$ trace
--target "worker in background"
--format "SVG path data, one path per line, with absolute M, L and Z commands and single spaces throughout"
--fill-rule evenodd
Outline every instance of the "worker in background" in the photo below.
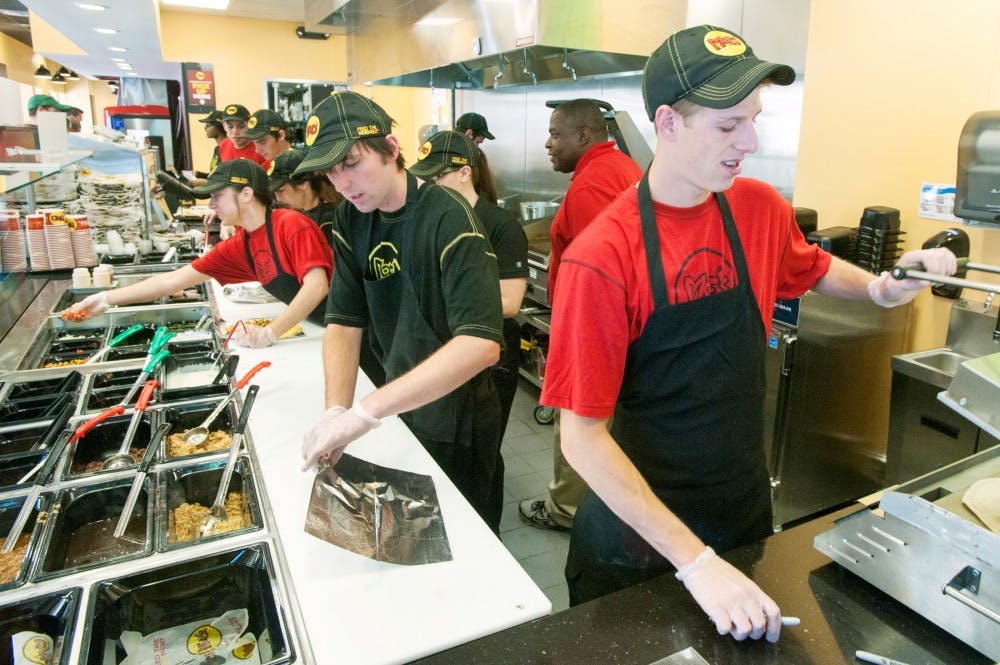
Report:
M 220 146 L 222 141 L 227 139 L 226 132 L 222 123 L 223 113 L 217 109 L 211 111 L 208 115 L 198 120 L 203 125 L 206 138 L 213 140 L 215 144 L 209 166 L 207 172 L 195 171 L 195 178 L 191 179 L 189 183 L 192 186 L 198 186 L 204 184 L 207 177 L 220 164 Z
M 241 347 L 268 347 L 304 318 L 320 324 L 324 316 L 326 298 L 333 269 L 333 253 L 315 223 L 297 211 L 273 208 L 268 178 L 257 163 L 242 158 L 222 163 L 193 194 L 198 198 L 210 198 L 210 207 L 217 213 L 223 224 L 238 227 L 236 234 L 189 264 L 168 273 L 162 273 L 130 285 L 93 294 L 62 312 L 63 319 L 80 320 L 101 314 L 111 306 L 147 301 L 185 289 L 214 277 L 222 285 L 258 280 L 266 291 L 289 306 L 265 326 L 241 323 L 235 327 L 230 341 Z
M 221 118 L 227 137 L 219 145 L 219 154 L 221 163 L 240 158 L 246 158 L 261 165 L 265 165 L 267 161 L 259 154 L 249 138 L 245 135 L 248 125 L 250 114 L 246 107 L 238 104 L 231 104 L 224 107 Z
M 550 305 L 557 301 L 557 277 L 562 255 L 572 242 L 621 192 L 634 185 L 642 175 L 641 169 L 611 141 L 605 119 L 599 106 L 591 99 L 577 99 L 561 104 L 554 109 L 550 117 L 548 138 L 545 144 L 553 170 L 572 174 L 570 185 L 550 226 L 550 240 L 551 250 L 548 267 L 548 292 Z M 563 456 L 561 444 L 561 415 L 556 410 L 553 421 L 553 476 L 545 499 L 525 499 L 519 502 L 518 508 L 521 519 L 533 527 L 564 531 L 571 528 L 578 506 L 589 488 Z
M 462 133 L 470 139 L 474 144 L 478 146 L 486 139 L 494 140 L 495 136 L 489 131 L 485 117 L 480 114 L 471 112 L 462 115 L 456 120 L 455 127 L 455 131 Z
M 37 124 L 37 114 L 39 111 L 46 112 L 58 111 L 59 112 L 66 112 L 72 107 L 60 103 L 54 98 L 47 94 L 35 94 L 30 97 L 27 106 L 29 124 Z
M 515 318 L 520 309 L 527 282 L 527 238 L 523 229 L 511 214 L 491 201 L 477 189 L 476 183 L 488 182 L 492 192 L 492 177 L 480 150 L 464 135 L 454 131 L 443 131 L 434 135 L 418 150 L 417 162 L 408 170 L 415 175 L 453 189 L 466 198 L 482 225 L 497 258 L 503 316 L 504 349 L 499 363 L 492 368 L 492 376 L 501 404 L 501 441 L 506 427 L 518 383 L 520 351 L 520 327 Z
M 258 154 L 268 163 L 281 154 L 293 148 L 287 137 L 287 125 L 282 117 L 277 113 L 269 109 L 258 109 L 248 120 L 244 137 L 252 141 Z
M 73 133 L 77 133 L 81 131 L 82 127 L 83 110 L 79 108 L 70 106 L 66 111 L 67 117 L 67 131 Z
M 458 193 L 407 173 L 391 118 L 376 103 L 354 92 L 336 92 L 316 106 L 307 122 L 306 139 L 309 151 L 296 172 L 323 171 L 346 200 L 337 210 L 334 253 L 337 266 L 330 288 L 323 348 L 327 412 L 303 439 L 304 468 L 338 460 L 344 447 L 381 423 L 381 419 L 397 414 L 494 532 L 498 533 L 503 501 L 503 467 L 500 452 L 500 407 L 489 369 L 498 362 L 503 337 L 500 292 L 495 256 L 468 202 Z M 370 326 L 372 347 L 385 369 L 388 383 L 355 401 L 358 361 L 364 327 Z
M 794 298 L 808 290 L 893 307 L 909 302 L 928 283 L 873 275 L 805 242 L 790 204 L 769 184 L 740 176 L 744 159 L 758 149 L 755 121 L 762 109 L 760 84 L 789 85 L 796 77 L 792 68 L 758 59 L 738 34 L 706 24 L 672 34 L 648 59 L 641 82 L 645 106 L 656 133 L 655 157 L 638 187 L 625 190 L 565 251 L 559 272 L 542 403 L 562 410 L 562 447 L 567 459 L 591 488 L 574 519 L 566 571 L 571 601 L 574 605 L 673 570 L 718 631 L 738 639 L 779 639 L 782 611 L 761 588 L 717 554 L 772 534 L 771 492 L 763 445 L 764 352 L 775 298 Z M 941 248 L 904 253 L 900 263 L 923 264 L 928 272 L 945 275 L 956 271 L 955 254 Z

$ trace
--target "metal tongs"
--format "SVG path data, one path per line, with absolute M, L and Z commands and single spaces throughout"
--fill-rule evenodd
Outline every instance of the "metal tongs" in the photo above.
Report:
M 209 427 L 219 415 L 222 411 L 234 398 L 239 391 L 247 385 L 254 375 L 262 369 L 271 366 L 270 361 L 262 361 L 256 365 L 245 375 L 237 382 L 234 388 L 199 425 L 186 431 L 182 437 L 185 442 L 194 445 L 199 445 L 207 439 L 210 433 Z
M 145 453 L 139 465 L 114 533 L 114 538 L 120 538 L 125 532 L 130 521 L 134 507 L 150 466 L 154 458 L 161 439 L 169 427 L 169 423 L 162 423 L 148 445 Z
M 224 505 L 231 479 L 239 453 L 242 441 L 242 436 L 247 423 L 250 411 L 259 389 L 258 385 L 251 385 L 248 390 L 238 422 L 234 428 L 228 456 L 222 475 L 215 499 L 208 515 L 206 515 L 200 528 L 200 537 L 206 537 L 211 535 L 217 523 L 228 519 Z
M 155 333 L 146 357 L 146 364 L 124 397 L 119 403 L 122 407 L 127 405 L 152 372 L 164 359 L 170 355 L 170 351 L 163 347 L 177 334 L 169 331 L 165 326 L 160 326 Z
M 992 294 L 1000 294 L 1000 284 L 981 282 L 926 272 L 923 264 L 913 264 L 911 265 L 898 265 L 892 268 L 891 275 L 898 280 L 910 278 L 923 280 L 931 282 L 981 291 Z M 984 264 L 969 262 L 967 257 L 962 257 L 957 259 L 958 269 L 973 270 L 995 274 L 1000 274 L 1000 267 Z M 998 319 L 993 334 L 994 341 L 1000 341 L 1000 315 Z
M 91 364 L 96 362 L 109 351 L 122 343 L 131 336 L 145 327 L 141 324 L 134 324 L 123 331 L 108 342 L 88 359 L 84 364 Z
M 47 479 L 66 448 L 83 436 L 99 423 L 111 416 L 123 413 L 125 408 L 119 406 L 114 406 L 97 415 L 78 427 L 71 437 L 61 439 L 50 451 L 41 469 L 35 476 L 32 487 L 25 499 L 0 551 L 7 553 L 13 549 L 29 517 L 40 492 Z

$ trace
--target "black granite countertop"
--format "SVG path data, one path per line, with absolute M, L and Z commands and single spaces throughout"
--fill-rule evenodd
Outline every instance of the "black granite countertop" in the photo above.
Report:
M 779 642 L 753 641 L 738 642 L 718 633 L 681 584 L 670 574 L 605 597 L 477 640 L 415 662 L 435 665 L 481 663 L 496 664 L 647 665 L 690 646 L 712 665 L 745 664 L 854 663 L 857 649 L 893 658 L 909 665 L 983 665 L 993 662 L 871 585 L 840 567 L 812 547 L 814 536 L 831 528 L 834 520 L 857 509 L 848 508 L 779 533 L 759 543 L 730 552 L 724 557 L 749 575 L 780 605 L 783 615 L 800 617 L 801 626 L 784 628 Z

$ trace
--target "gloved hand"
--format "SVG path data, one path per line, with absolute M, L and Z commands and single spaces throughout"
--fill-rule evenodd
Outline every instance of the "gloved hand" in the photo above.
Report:
M 715 554 L 711 548 L 706 548 L 704 552 L 677 572 L 676 577 L 681 580 L 696 601 L 714 623 L 720 635 L 729 634 L 737 640 L 757 639 L 764 635 L 769 642 L 776 642 L 780 636 L 781 622 L 780 610 L 774 601 L 741 572 Z
M 305 435 L 302 448 L 303 463 L 302 470 L 306 470 L 318 465 L 322 458 L 327 457 L 330 464 L 336 464 L 345 447 L 351 442 L 362 436 L 375 426 L 369 421 L 356 413 L 354 409 L 348 410 L 341 406 L 335 406 L 327 409 L 322 420 Z
M 81 301 L 69 307 L 60 314 L 60 319 L 72 321 L 80 321 L 85 320 L 103 313 L 108 310 L 110 306 L 107 295 L 105 291 L 102 291 L 92 294 Z
M 868 283 L 868 292 L 873 302 L 883 307 L 893 307 L 907 303 L 914 299 L 920 290 L 930 285 L 929 281 L 909 278 L 897 281 L 891 274 L 885 273 Z M 913 250 L 903 254 L 898 263 L 902 265 L 922 264 L 924 272 L 942 275 L 953 275 L 957 269 L 957 258 L 948 248 L 934 248 L 932 249 Z
M 277 337 L 270 326 L 259 326 L 251 324 L 238 325 L 230 338 L 230 342 L 238 346 L 250 348 L 264 348 L 272 345 L 277 341 Z

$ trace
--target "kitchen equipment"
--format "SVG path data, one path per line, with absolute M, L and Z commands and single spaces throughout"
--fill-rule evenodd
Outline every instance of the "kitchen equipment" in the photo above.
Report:
M 164 359 L 170 355 L 170 351 L 163 349 L 147 357 L 147 362 L 133 384 L 123 398 L 118 404 L 125 406 L 131 399 L 139 388 L 147 380 L 149 376 Z
M 114 533 L 114 538 L 121 538 L 126 530 L 141 489 L 146 478 L 148 469 L 155 457 L 159 442 L 169 427 L 169 423 L 162 423 L 147 446 L 146 451 L 139 465 Z
M 225 399 L 223 399 L 201 424 L 191 429 L 184 433 L 183 438 L 186 442 L 196 445 L 201 444 L 209 435 L 209 426 L 241 389 L 246 386 L 256 373 L 262 369 L 270 366 L 270 361 L 263 361 L 256 365 L 239 380 L 234 388 Z
M 560 205 L 560 202 L 540 201 L 529 201 L 520 203 L 521 217 L 523 221 L 527 221 L 543 219 L 550 219 L 554 217 Z
M 957 178 L 954 205 L 954 215 L 962 220 L 965 225 L 1000 229 L 1000 187 L 1000 172 L 998 160 L 1000 156 L 1000 110 L 976 112 L 968 118 L 961 131 L 957 156 Z
M 41 470 L 37 473 L 27 496 L 5 540 L 1 551 L 5 553 L 10 552 L 14 547 L 34 507 L 39 494 L 44 485 L 71 439 L 63 436 L 51 449 Z
M 70 403 L 65 403 L 38 444 L 38 449 L 43 450 L 50 450 L 57 437 L 62 431 L 68 421 L 74 410 L 74 405 Z M 25 483 L 41 470 L 49 456 L 47 454 L 42 460 L 17 481 L 18 486 Z
M 111 349 L 119 345 L 135 333 L 145 328 L 142 324 L 134 324 L 116 336 L 104 345 L 83 364 L 91 364 L 96 362 L 106 353 Z
M 157 380 L 148 380 L 145 385 L 135 405 L 133 414 L 119 449 L 118 453 L 105 460 L 102 466 L 103 470 L 110 470 L 128 467 L 135 463 L 129 452 L 130 447 L 135 435 L 139 422 L 151 399 L 154 391 L 159 384 Z
M 1000 659 L 1000 584 L 1000 534 L 992 532 L 962 503 L 967 489 L 979 479 L 1000 476 L 1000 447 L 994 447 L 883 492 L 878 504 L 862 508 L 836 521 L 833 528 L 815 537 L 814 547 L 847 569 L 992 659 Z
M 260 386 L 252 385 L 248 390 L 238 421 L 234 429 L 228 457 L 210 513 L 205 516 L 201 529 L 201 533 L 203 537 L 211 535 L 216 523 L 227 519 L 224 503 L 226 498 L 230 482 L 242 442 L 242 435 L 245 429 L 251 408 Z
M 942 247 L 947 248 L 959 258 L 968 258 L 970 251 L 970 242 L 968 234 L 960 229 L 950 228 L 936 234 L 925 241 L 922 246 L 923 249 Z M 963 289 L 959 287 L 938 284 L 934 284 L 931 288 L 935 295 L 953 299 L 959 298 Z M 960 278 L 966 278 L 966 268 L 960 268 L 954 276 Z

